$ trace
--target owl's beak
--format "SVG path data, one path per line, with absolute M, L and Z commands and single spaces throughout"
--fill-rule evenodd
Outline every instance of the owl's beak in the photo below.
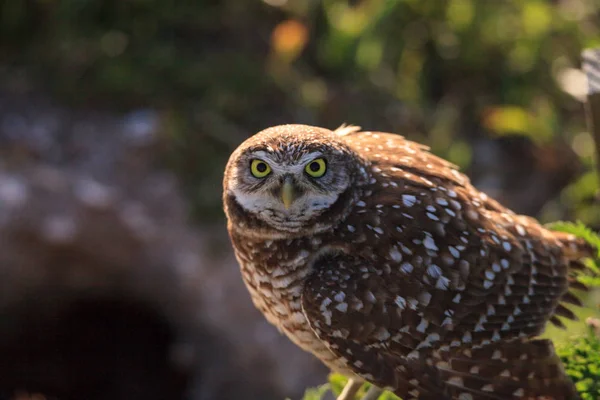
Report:
M 295 192 L 294 185 L 291 179 L 287 178 L 281 187 L 281 193 L 280 193 L 283 204 L 286 210 L 289 209 L 295 198 Z

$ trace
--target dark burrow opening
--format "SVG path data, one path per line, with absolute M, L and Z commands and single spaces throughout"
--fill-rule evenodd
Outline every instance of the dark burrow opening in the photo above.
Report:
M 134 302 L 119 300 L 94 299 L 78 300 L 64 306 L 48 306 L 51 300 L 36 296 L 37 300 L 29 304 L 2 311 L 0 317 L 0 400 L 12 399 L 17 392 L 41 393 L 48 399 L 126 400 L 141 399 L 182 399 L 188 379 L 188 375 L 174 364 L 170 355 L 175 334 L 167 321 L 150 307 Z

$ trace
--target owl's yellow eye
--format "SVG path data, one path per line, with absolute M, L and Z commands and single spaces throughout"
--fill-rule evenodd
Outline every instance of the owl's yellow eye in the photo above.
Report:
M 267 176 L 271 171 L 271 167 L 265 162 L 261 160 L 257 159 L 253 159 L 251 163 L 251 172 L 254 177 L 259 178 L 263 178 Z
M 327 169 L 327 166 L 325 160 L 321 158 L 317 158 L 308 163 L 305 167 L 305 172 L 312 177 L 317 178 L 322 177 L 325 173 Z

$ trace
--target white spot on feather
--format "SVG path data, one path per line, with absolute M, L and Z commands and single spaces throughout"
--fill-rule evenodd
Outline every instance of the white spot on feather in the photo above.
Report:
M 335 308 L 339 311 L 345 313 L 347 311 L 348 305 L 348 304 L 344 302 L 337 304 Z
M 402 199 L 403 203 L 406 207 L 412 207 L 416 202 L 416 197 L 412 195 L 402 195 Z
M 395 299 L 395 303 L 397 304 L 400 309 L 405 309 L 406 305 L 406 301 L 403 297 L 399 296 L 398 295 Z
M 422 318 L 419 324 L 416 328 L 417 331 L 423 333 L 424 333 L 427 328 L 429 324 L 429 321 L 423 318 Z
M 402 255 L 397 248 L 396 246 L 392 247 L 389 253 L 389 255 L 391 259 L 397 262 L 401 262 L 402 260 Z
M 332 313 L 328 308 L 328 306 L 332 303 L 331 299 L 327 297 L 322 302 L 320 306 L 320 310 L 324 318 L 327 325 L 331 325 L 331 319 Z
M 404 262 L 400 267 L 400 268 L 404 273 L 409 274 L 413 271 L 414 268 L 413 265 L 407 262 Z
M 334 300 L 336 300 L 338 302 L 343 302 L 345 298 L 345 293 L 341 291 L 334 296 Z
M 452 255 L 453 257 L 458 259 L 460 256 L 460 252 L 453 246 L 449 246 L 448 249 Z
M 435 242 L 431 236 L 426 236 L 424 240 L 423 241 L 424 246 L 428 249 L 430 250 L 437 251 L 438 249 L 438 248 L 435 243 Z
M 481 390 L 487 392 L 494 392 L 494 388 L 492 384 L 487 384 L 482 387 Z
M 471 343 L 472 339 L 471 333 L 467 331 L 463 336 L 462 341 L 464 343 Z
M 449 286 L 450 280 L 444 276 L 440 276 L 437 281 L 436 284 L 436 288 L 440 289 L 441 290 L 447 290 L 448 286 Z
M 442 271 L 440 267 L 434 264 L 431 264 L 427 269 L 427 274 L 433 278 L 435 279 L 441 276 L 442 275 Z

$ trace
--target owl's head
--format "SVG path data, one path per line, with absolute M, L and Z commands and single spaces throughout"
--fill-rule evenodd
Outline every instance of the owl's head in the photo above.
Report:
M 257 236 L 276 238 L 297 234 L 310 234 L 328 229 L 347 213 L 355 197 L 356 183 L 364 173 L 362 162 L 354 152 L 345 145 L 339 134 L 326 129 L 303 125 L 283 125 L 266 129 L 253 136 L 240 145 L 231 156 L 226 168 L 224 183 L 224 203 L 226 213 L 233 227 L 242 227 Z

